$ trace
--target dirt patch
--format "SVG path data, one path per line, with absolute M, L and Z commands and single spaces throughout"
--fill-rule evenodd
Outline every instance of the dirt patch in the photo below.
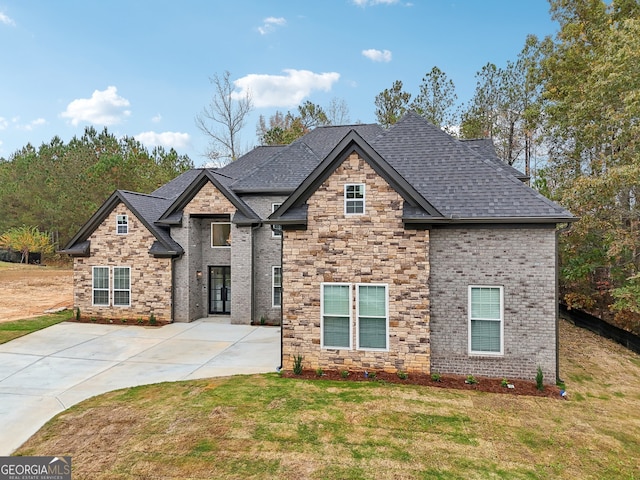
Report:
M 398 384 L 410 384 L 452 389 L 468 390 L 511 395 L 521 395 L 547 397 L 562 399 L 561 389 L 554 385 L 545 385 L 542 391 L 538 390 L 535 382 L 531 381 L 515 379 L 508 379 L 507 385 L 503 385 L 503 379 L 483 377 L 475 377 L 476 383 L 469 383 L 467 376 L 451 375 L 441 375 L 437 382 L 430 375 L 420 374 L 407 374 L 406 378 L 400 378 L 396 373 L 376 372 L 374 376 L 370 372 L 365 376 L 365 372 L 351 372 L 345 377 L 340 371 L 323 371 L 321 375 L 311 370 L 303 370 L 302 374 L 297 375 L 290 371 L 283 372 L 283 377 L 310 380 L 319 380 L 372 382 L 379 381 Z
M 0 270 L 0 322 L 29 318 L 41 315 L 48 310 L 62 308 L 73 308 L 73 289 L 72 270 L 40 266 L 17 265 L 2 263 Z

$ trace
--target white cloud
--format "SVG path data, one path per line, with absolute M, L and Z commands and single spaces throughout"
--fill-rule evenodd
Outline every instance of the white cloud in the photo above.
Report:
M 117 95 L 117 88 L 114 86 L 110 86 L 104 91 L 95 90 L 90 99 L 77 99 L 72 101 L 67 107 L 65 111 L 60 114 L 61 117 L 70 119 L 71 124 L 75 126 L 82 122 L 107 126 L 119 123 L 126 117 L 130 115 L 131 111 L 126 108 L 130 106 L 130 102 L 126 99 Z
M 383 4 L 390 5 L 398 3 L 399 0 L 352 0 L 354 4 L 361 7 L 372 6 L 380 4 Z
M 375 62 L 390 62 L 392 58 L 392 52 L 388 50 L 367 49 L 362 51 L 362 55 L 366 57 Z
M 3 130 L 7 128 L 9 124 L 8 120 L 2 117 L 0 117 L 0 130 Z
M 151 131 L 147 131 L 134 136 L 136 139 L 145 145 L 150 147 L 159 146 L 176 149 L 189 147 L 191 139 L 189 133 L 171 132 L 165 132 L 159 133 Z
M 31 131 L 36 127 L 41 125 L 45 125 L 47 123 L 45 119 L 41 118 L 37 118 L 39 119 L 34 120 L 27 124 L 23 125 L 17 125 L 17 128 L 27 131 Z
M 255 107 L 259 108 L 266 107 L 291 107 L 299 105 L 305 97 L 309 96 L 314 90 L 330 91 L 333 84 L 339 80 L 340 74 L 335 72 L 317 73 L 306 70 L 284 69 L 284 75 L 250 74 L 235 81 L 233 85 L 241 91 L 234 91 L 231 97 L 236 99 L 243 98 L 248 92 Z
M 264 24 L 260 27 L 258 27 L 259 34 L 265 35 L 274 31 L 276 27 L 286 25 L 286 19 L 282 17 L 268 17 L 263 20 Z
M 160 114 L 158 114 L 153 117 L 152 117 L 151 121 L 154 123 L 159 123 L 162 119 L 162 115 Z
M 16 24 L 14 20 L 4 13 L 2 12 L 0 12 L 0 23 L 10 26 L 15 26 Z

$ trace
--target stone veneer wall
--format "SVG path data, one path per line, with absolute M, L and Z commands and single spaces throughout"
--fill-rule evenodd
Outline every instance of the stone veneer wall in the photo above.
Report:
M 353 152 L 308 200 L 308 230 L 284 231 L 283 255 L 283 368 L 292 369 L 294 356 L 299 354 L 304 356 L 303 367 L 310 368 L 362 370 L 371 369 L 428 373 L 430 369 L 429 316 L 429 231 L 404 230 L 402 219 L 403 199 L 363 160 Z M 389 351 L 363 351 L 355 349 L 357 339 L 353 339 L 354 349 L 323 349 L 320 345 L 320 312 L 321 282 L 388 283 L 389 305 Z M 344 187 L 345 183 L 366 183 L 365 215 L 344 215 Z M 353 333 L 355 337 L 355 293 L 353 288 Z
M 134 319 L 142 318 L 148 319 L 152 312 L 158 321 L 172 321 L 171 304 L 172 300 L 171 291 L 172 272 L 170 258 L 155 258 L 147 252 L 156 239 L 125 205 L 120 203 L 105 219 L 89 238 L 91 244 L 90 257 L 74 257 L 74 305 L 79 308 L 82 316 L 119 319 L 125 318 Z M 92 266 L 119 267 L 131 267 L 131 307 L 111 306 L 92 306 Z M 120 214 L 128 215 L 129 230 L 126 235 L 116 235 L 116 217 Z M 113 272 L 111 268 L 110 273 L 111 300 L 113 285 Z
M 469 374 L 496 377 L 533 379 L 540 364 L 546 382 L 556 383 L 556 303 L 555 284 L 556 248 L 555 229 L 553 225 L 544 228 L 531 226 L 514 227 L 435 229 L 431 231 L 431 365 L 433 371 L 443 373 Z M 468 352 L 468 285 L 504 286 L 504 356 L 470 356 Z

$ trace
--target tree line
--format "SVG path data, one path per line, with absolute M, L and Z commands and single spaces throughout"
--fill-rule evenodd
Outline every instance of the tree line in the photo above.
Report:
M 74 137 L 66 144 L 58 136 L 36 148 L 29 144 L 13 154 L 7 159 L 0 159 L 0 234 L 4 234 L 3 244 L 17 250 L 11 238 L 26 238 L 25 233 L 48 233 L 56 247 L 64 246 L 115 189 L 121 189 L 149 193 L 186 170 L 193 168 L 193 162 L 186 156 L 177 154 L 176 150 L 157 147 L 150 151 L 132 137 L 117 138 L 105 128 L 100 133 L 94 127 L 87 127 L 81 137 Z

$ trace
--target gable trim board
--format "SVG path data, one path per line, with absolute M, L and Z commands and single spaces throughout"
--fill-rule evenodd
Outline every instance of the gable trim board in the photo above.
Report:
M 154 238 L 145 252 L 139 251 L 138 263 L 148 263 L 148 258 L 171 259 L 170 276 L 157 281 L 169 282 L 167 298 L 153 300 L 171 305 L 173 321 L 190 321 L 207 315 L 216 293 L 203 277 L 213 267 L 229 268 L 232 323 L 260 322 L 261 318 L 282 323 L 282 365 L 289 368 L 292 356 L 301 352 L 311 363 L 306 367 L 397 370 L 455 372 L 532 377 L 531 362 L 542 364 L 546 379 L 554 379 L 556 355 L 555 274 L 555 226 L 577 220 L 571 214 L 525 185 L 525 175 L 499 161 L 489 140 L 466 142 L 453 138 L 411 112 L 386 131 L 375 125 L 319 127 L 287 147 L 257 148 L 224 168 L 187 171 L 150 195 L 116 191 L 74 237 L 63 251 L 75 257 L 80 269 L 92 264 L 94 252 L 115 246 L 90 244 L 91 232 L 110 220 L 111 213 L 122 202 Z M 320 284 L 341 282 L 356 286 L 366 284 L 387 285 L 387 350 L 324 351 L 321 347 Z M 469 344 L 469 285 L 494 285 L 504 291 L 504 350 L 501 356 L 473 355 L 459 346 Z M 344 212 L 344 184 L 365 183 L 364 214 L 351 215 Z M 221 218 L 231 222 L 231 246 L 220 250 L 211 248 L 211 224 Z M 281 268 L 282 306 L 274 305 L 273 268 Z M 134 270 L 131 287 L 132 309 L 142 297 L 136 295 L 145 288 Z M 116 253 L 99 259 L 109 267 L 119 265 Z M 317 202 L 322 198 L 333 203 L 330 217 Z M 531 348 L 511 344 L 524 338 L 533 339 Z M 273 236 L 272 225 L 282 225 L 283 235 Z M 544 305 L 532 316 L 533 304 Z M 121 235 L 118 241 L 128 243 L 128 235 Z M 355 323 L 351 331 L 356 335 L 359 327 Z M 449 313 L 445 305 L 456 305 Z

